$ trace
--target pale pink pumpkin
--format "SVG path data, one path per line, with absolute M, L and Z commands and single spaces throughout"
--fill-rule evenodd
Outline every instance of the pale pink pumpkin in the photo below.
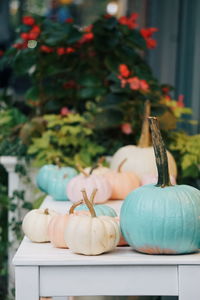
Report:
M 113 200 L 121 200 L 125 199 L 128 194 L 132 191 L 140 186 L 140 181 L 138 177 L 132 172 L 128 172 L 124 171 L 121 170 L 123 165 L 126 161 L 126 159 L 125 159 L 119 165 L 117 171 L 113 170 L 104 174 L 104 176 L 108 181 L 110 184 L 112 188 L 112 193 L 110 199 Z
M 110 197 L 112 193 L 112 189 L 110 184 L 106 178 L 104 176 L 100 175 L 90 174 L 86 173 L 83 169 L 79 167 L 81 174 L 78 175 L 71 179 L 68 185 L 67 186 L 67 196 L 72 202 L 76 202 L 80 201 L 81 198 L 82 200 L 82 195 L 81 190 L 85 189 L 86 191 L 87 189 L 88 194 L 92 194 L 93 190 L 97 188 L 98 192 L 95 198 L 94 203 L 103 203 L 107 201 Z
M 61 214 L 56 216 L 52 218 L 48 226 L 48 233 L 50 241 L 54 247 L 59 248 L 68 248 L 64 239 L 64 232 L 67 226 L 67 224 L 69 219 L 69 215 L 89 215 L 89 212 L 85 211 L 74 211 L 75 207 L 81 204 L 82 204 L 83 201 L 79 201 L 70 208 L 69 214 L 61 215 Z

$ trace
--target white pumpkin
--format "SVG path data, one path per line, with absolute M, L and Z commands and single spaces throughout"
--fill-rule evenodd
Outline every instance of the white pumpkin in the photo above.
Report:
M 150 146 L 150 138 L 148 118 L 150 115 L 150 103 L 148 100 L 145 104 L 145 112 L 144 119 L 142 127 L 142 131 L 138 146 L 134 145 L 128 145 L 121 148 L 114 154 L 111 160 L 110 169 L 117 170 L 119 163 L 125 159 L 127 159 L 123 166 L 123 171 L 134 172 L 138 176 L 141 181 L 146 174 L 151 174 L 156 177 L 158 176 L 155 158 L 153 147 Z M 177 169 L 175 161 L 171 153 L 167 151 L 169 170 L 170 175 L 176 179 L 177 175 Z
M 120 231 L 119 226 L 115 218 L 107 216 L 101 216 L 97 217 L 94 209 L 92 203 L 88 199 L 85 191 L 83 191 L 84 200 L 92 216 L 82 215 L 70 215 L 69 217 L 68 224 L 65 230 L 65 241 L 69 248 L 74 252 L 79 254 L 90 255 L 97 255 L 113 250 L 117 245 L 119 241 L 120 237 Z
M 104 175 L 110 171 L 110 169 L 106 167 L 102 166 L 100 166 L 98 167 L 92 171 L 92 174 L 97 175 Z M 92 168 L 93 167 L 88 167 L 84 169 L 85 172 L 89 174 L 91 172 Z
M 110 169 L 106 167 L 105 167 L 101 164 L 105 161 L 105 157 L 101 157 L 98 161 L 97 164 L 91 167 L 88 167 L 83 170 L 88 174 L 101 175 L 103 175 L 110 171 Z
M 111 161 L 110 169 L 117 170 L 120 161 L 121 161 L 127 157 L 127 161 L 124 163 L 123 167 L 123 171 L 133 172 L 142 180 L 143 177 L 147 174 L 152 174 L 152 176 L 156 177 L 158 176 L 157 171 L 154 152 L 153 147 L 149 147 L 143 148 L 137 146 L 129 145 L 119 149 L 114 155 Z M 177 169 L 175 161 L 172 155 L 168 150 L 167 152 L 169 167 L 169 174 L 175 178 L 177 177 Z
M 22 227 L 24 233 L 31 241 L 40 243 L 44 242 L 48 242 L 50 241 L 48 233 L 48 227 L 49 223 L 53 217 L 58 215 L 55 211 L 47 209 L 36 209 L 32 210 L 26 214 L 23 220 Z

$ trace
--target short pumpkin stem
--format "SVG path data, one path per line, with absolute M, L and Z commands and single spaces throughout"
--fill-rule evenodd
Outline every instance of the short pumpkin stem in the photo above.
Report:
M 155 155 L 157 168 L 158 172 L 158 181 L 156 185 L 163 188 L 167 186 L 172 186 L 171 181 L 170 183 L 169 171 L 167 154 L 165 145 L 160 132 L 159 125 L 158 121 L 156 117 L 148 117 L 151 130 L 152 137 L 152 141 Z
M 90 200 L 89 200 L 85 189 L 84 189 L 80 192 L 82 192 L 84 201 L 86 205 L 87 206 L 89 211 L 90 211 L 91 217 L 96 217 L 96 213 L 94 209 L 93 205 Z
M 78 164 L 76 166 L 79 172 L 82 173 L 85 177 L 89 177 L 87 176 L 91 175 L 86 172 L 85 171 L 81 166 L 82 165 Z
M 119 165 L 117 171 L 118 172 L 120 173 L 122 171 L 122 167 L 127 160 L 127 158 L 125 158 Z
M 149 100 L 146 100 L 144 110 L 144 115 L 142 127 L 141 134 L 139 141 L 138 146 L 142 148 L 145 148 L 150 146 L 150 138 L 149 125 L 148 118 L 150 115 L 151 109 L 151 105 Z
M 102 158 L 99 158 L 97 162 L 91 169 L 89 173 L 89 175 L 91 175 L 95 169 L 99 168 L 99 167 L 103 165 L 101 164 L 105 161 L 105 157 L 100 157 Z
M 45 216 L 46 215 L 49 215 L 49 209 L 47 207 L 44 211 Z
M 73 214 L 76 207 L 77 207 L 82 204 L 83 204 L 83 200 L 79 200 L 81 201 L 74 203 L 71 207 L 69 211 L 69 214 Z
M 59 157 L 56 157 L 55 159 L 55 163 L 58 168 L 61 168 L 62 164 L 61 165 L 61 161 Z

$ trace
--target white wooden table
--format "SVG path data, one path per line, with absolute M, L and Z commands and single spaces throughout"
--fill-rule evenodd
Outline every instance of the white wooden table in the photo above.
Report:
M 166 256 L 150 255 L 140 254 L 134 251 L 129 247 L 119 247 L 113 252 L 97 256 L 86 256 L 74 254 L 69 250 L 63 249 L 56 249 L 50 243 L 40 244 L 32 243 L 25 237 L 12 261 L 15 266 L 16 278 L 16 300 L 37 300 L 41 297 L 55 296 L 59 297 L 66 296 L 112 295 L 178 295 L 180 300 L 200 300 L 200 253 L 188 255 Z M 67 210 L 66 203 L 53 202 L 48 197 L 42 206 L 58 208 L 56 210 L 64 212 L 63 208 Z M 116 202 L 114 205 L 119 208 L 121 204 Z

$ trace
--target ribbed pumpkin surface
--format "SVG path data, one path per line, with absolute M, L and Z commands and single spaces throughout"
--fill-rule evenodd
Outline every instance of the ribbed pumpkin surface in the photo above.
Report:
M 191 186 L 181 185 L 172 186 L 163 188 L 152 185 L 147 185 L 137 189 L 127 196 L 121 208 L 120 222 L 122 233 L 128 243 L 138 251 L 152 254 L 175 253 L 188 253 L 196 251 L 199 247 L 200 243 L 200 191 Z

